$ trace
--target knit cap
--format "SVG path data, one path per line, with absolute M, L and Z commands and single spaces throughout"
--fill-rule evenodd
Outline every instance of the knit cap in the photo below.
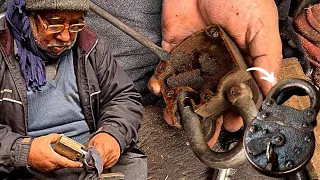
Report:
M 82 11 L 86 12 L 89 11 L 89 0 L 26 0 L 26 10 L 29 11 L 33 11 L 50 10 L 54 10 L 69 11 L 67 10 L 74 11 Z

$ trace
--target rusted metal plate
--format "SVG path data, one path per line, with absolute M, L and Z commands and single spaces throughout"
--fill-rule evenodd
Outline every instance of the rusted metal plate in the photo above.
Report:
M 246 72 L 247 67 L 242 56 L 237 47 L 220 27 L 216 26 L 210 26 L 194 34 L 184 41 L 176 48 L 172 52 L 169 59 L 161 61 L 156 69 L 155 74 L 160 84 L 161 91 L 174 126 L 180 128 L 182 127 L 177 109 L 177 99 L 180 93 L 184 91 L 190 92 L 194 111 L 203 118 L 213 117 L 217 117 L 227 110 L 232 108 L 231 104 L 227 99 L 227 92 L 232 85 L 243 82 L 247 84 L 254 91 L 253 98 L 258 107 L 262 102 L 262 96 L 258 87 L 252 77 L 250 73 Z
M 285 59 L 283 62 L 283 66 L 278 77 L 279 80 L 296 77 L 295 78 L 307 79 L 307 78 L 304 74 L 302 69 L 297 59 L 293 58 L 288 58 L 290 59 Z M 307 169 L 311 180 L 313 180 L 320 179 L 320 129 L 319 125 L 315 127 L 314 131 L 316 139 L 316 148 L 314 152 L 313 156 L 311 160 L 307 166 Z M 310 106 L 310 101 L 309 97 L 305 96 L 301 97 L 302 96 L 294 96 L 288 100 L 285 104 L 300 110 Z M 317 120 L 319 123 L 320 118 L 319 114 L 318 113 Z

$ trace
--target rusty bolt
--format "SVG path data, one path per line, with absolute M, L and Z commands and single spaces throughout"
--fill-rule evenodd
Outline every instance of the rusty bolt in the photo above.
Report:
M 210 37 L 217 38 L 219 35 L 219 30 L 216 28 L 211 28 L 208 32 L 208 34 Z
M 239 94 L 238 89 L 235 88 L 231 90 L 231 94 L 234 95 L 235 95 Z
M 174 91 L 172 90 L 170 90 L 167 94 L 168 98 L 170 98 L 174 95 Z
M 274 139 L 277 144 L 281 144 L 284 140 L 283 137 L 279 136 L 276 136 Z
M 231 94 L 237 96 L 235 95 L 239 95 L 240 94 L 239 89 L 238 87 L 233 87 L 231 90 Z
M 158 70 L 159 73 L 161 73 L 165 71 L 166 67 L 164 64 L 160 64 L 162 65 L 159 65 Z
M 251 133 L 255 133 L 257 131 L 257 127 L 254 125 L 252 125 L 249 130 L 250 130 Z
M 213 32 L 212 36 L 215 38 L 217 38 L 219 36 L 219 32 L 216 30 L 217 31 Z
M 210 97 L 211 98 L 209 94 L 205 94 L 204 97 L 204 99 L 208 101 L 209 99 L 210 101 Z

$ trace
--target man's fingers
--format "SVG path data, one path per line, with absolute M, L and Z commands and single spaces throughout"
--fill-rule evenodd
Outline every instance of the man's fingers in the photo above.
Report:
M 273 73 L 275 81 L 274 82 L 270 82 L 264 79 L 261 79 L 261 77 L 264 77 L 267 76 L 259 71 L 253 71 L 252 74 L 258 85 L 263 95 L 266 96 L 270 90 L 277 82 L 277 76 L 279 73 L 281 67 L 282 59 L 282 55 L 280 54 L 281 55 L 273 54 L 275 55 L 270 54 L 269 55 L 261 56 L 254 58 L 252 66 L 254 67 L 258 67 L 262 68 L 268 72 L 269 74 Z
M 54 159 L 54 163 L 59 167 L 68 168 L 66 167 L 71 168 L 78 168 L 83 166 L 83 164 L 81 162 L 75 161 L 70 160 L 65 157 L 61 156 L 57 154 L 56 155 Z
M 243 125 L 243 121 L 240 115 L 239 114 L 232 111 L 228 111 L 228 112 L 224 114 L 223 119 L 223 125 L 226 130 L 230 132 L 234 132 L 240 129 Z
M 109 157 L 106 157 L 104 150 L 102 146 L 95 146 L 96 150 L 99 152 L 100 156 L 101 157 L 104 164 L 107 162 L 107 158 Z
M 50 143 L 54 143 L 62 136 L 58 134 L 50 134 L 46 136 L 50 142 Z
M 276 79 L 281 67 L 282 55 L 282 46 L 279 32 L 277 10 L 275 5 L 273 1 L 272 2 L 264 1 L 264 8 L 262 8 L 261 17 L 252 17 L 248 27 L 247 36 L 248 48 L 250 56 L 252 60 L 251 67 L 259 67 L 265 69 L 269 74 L 273 72 Z M 259 86 L 262 92 L 266 97 L 271 88 L 276 82 L 269 82 L 260 78 L 267 75 L 257 71 L 253 71 L 253 75 Z
M 148 86 L 149 90 L 154 94 L 157 95 L 161 95 L 160 85 L 156 77 L 154 75 L 149 79 Z
M 254 72 L 252 72 L 252 74 L 256 82 L 259 87 L 259 90 L 260 88 L 262 94 L 264 95 L 262 96 L 267 96 L 270 90 L 277 82 L 277 78 L 275 75 L 275 80 L 274 82 L 270 82 L 266 80 L 260 78 L 266 75 L 256 71 Z
M 110 154 L 108 157 L 106 164 L 104 164 L 104 167 L 108 169 L 109 168 L 113 167 L 116 163 L 118 161 L 118 157 L 116 157 L 116 154 Z

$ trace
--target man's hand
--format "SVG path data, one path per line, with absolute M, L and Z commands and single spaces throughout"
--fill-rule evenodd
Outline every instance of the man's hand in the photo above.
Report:
M 213 24 L 220 25 L 231 37 L 240 49 L 241 53 L 245 58 L 249 67 L 262 67 L 270 73 L 273 71 L 276 77 L 279 72 L 281 67 L 282 53 L 282 47 L 279 33 L 277 8 L 273 0 L 235 0 L 231 1 L 223 0 L 163 0 L 163 26 L 162 35 L 163 33 L 162 47 L 169 52 L 170 52 L 186 38 L 192 34 L 200 30 L 209 25 Z M 243 124 L 242 119 L 231 114 L 227 114 L 224 118 L 224 126 L 227 130 L 234 131 L 240 128 Z M 275 82 L 273 84 L 259 78 L 264 75 L 257 71 L 252 71 L 253 75 L 262 92 L 265 97 Z M 156 94 L 160 94 L 160 87 L 158 82 L 154 76 L 149 80 L 149 89 Z M 169 124 L 171 120 L 165 110 L 164 117 Z
M 59 169 L 68 167 L 69 168 L 75 168 L 82 167 L 82 163 L 74 161 L 72 161 L 58 154 L 52 149 L 51 144 L 56 142 L 61 136 L 57 134 L 51 134 L 49 135 L 36 138 L 32 141 L 28 158 L 28 164 L 31 168 L 32 170 L 44 173 Z
M 118 160 L 120 156 L 120 147 L 116 139 L 114 138 L 110 135 L 106 133 L 102 132 L 94 136 L 89 142 L 88 146 L 89 148 L 93 146 L 97 149 L 101 156 L 104 164 L 104 168 L 106 168 L 107 169 L 112 167 Z
M 186 1 L 180 0 L 163 0 L 163 36 L 162 47 L 169 52 L 175 47 L 181 43 L 185 38 L 211 24 L 215 24 L 219 25 L 229 34 L 240 49 L 247 61 L 249 66 L 261 67 L 265 69 L 269 72 L 273 72 L 276 76 L 279 72 L 281 67 L 282 53 L 282 47 L 279 33 L 277 8 L 273 0 L 235 0 L 231 1 L 221 0 L 190 0 Z M 259 72 L 255 71 L 253 73 L 256 80 L 264 95 L 266 95 L 275 83 L 271 84 L 268 82 L 259 78 L 263 75 Z

